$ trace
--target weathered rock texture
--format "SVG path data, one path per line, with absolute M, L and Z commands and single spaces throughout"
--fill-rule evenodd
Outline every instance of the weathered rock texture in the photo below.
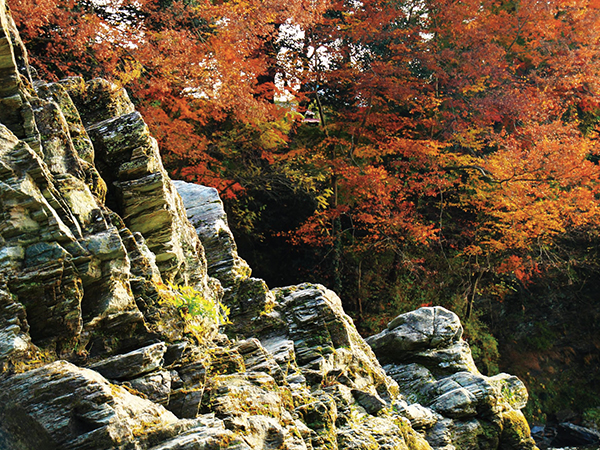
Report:
M 229 228 L 226 214 L 221 200 L 216 189 L 209 187 L 178 181 L 172 181 L 183 201 L 189 221 L 194 226 L 206 253 L 208 271 L 209 275 L 218 279 L 225 288 L 231 288 L 250 276 L 251 270 L 245 261 L 238 256 L 236 244 L 232 233 Z
M 440 308 L 427 308 L 396 318 L 383 333 L 363 341 L 335 294 L 321 286 L 306 284 L 272 290 L 261 280 L 250 277 L 250 268 L 238 255 L 220 199 L 214 189 L 171 181 L 163 168 L 156 142 L 124 91 L 106 80 L 67 79 L 54 84 L 31 80 L 27 56 L 8 12 L 0 0 L 0 423 L 0 448 L 19 450 L 60 449 L 291 449 L 531 449 L 530 431 L 520 412 L 527 395 L 520 380 L 504 374 L 489 378 L 477 373 L 456 315 Z M 188 314 L 191 308 L 173 303 L 167 283 L 193 286 L 205 305 L 228 304 L 230 321 L 220 334 Z
M 411 421 L 413 428 L 424 432 L 428 441 L 435 448 L 534 448 L 534 443 L 530 436 L 528 425 L 521 411 L 527 402 L 527 390 L 518 378 L 505 374 L 487 377 L 480 374 L 474 364 L 468 344 L 461 338 L 463 330 L 458 317 L 453 313 L 440 307 L 426 307 L 399 316 L 388 325 L 387 329 L 367 340 L 383 364 L 386 373 L 397 382 L 405 398 L 398 403 L 398 410 Z

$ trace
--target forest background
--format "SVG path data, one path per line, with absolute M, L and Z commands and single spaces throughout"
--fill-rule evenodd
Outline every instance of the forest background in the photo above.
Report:
M 40 79 L 53 80 L 70 76 L 105 77 L 125 87 L 159 142 L 164 162 L 172 177 L 216 187 L 224 200 L 241 255 L 273 287 L 306 280 L 320 282 L 337 291 L 363 334 L 372 335 L 398 314 L 424 305 L 443 305 L 459 314 L 480 369 L 489 375 L 501 369 L 517 374 L 527 383 L 531 396 L 527 411 L 529 420 L 551 420 L 554 414 L 572 410 L 600 421 L 600 342 L 600 261 L 599 256 L 600 176 L 598 136 L 600 117 L 600 0 L 299 0 L 12 0 L 12 12 Z

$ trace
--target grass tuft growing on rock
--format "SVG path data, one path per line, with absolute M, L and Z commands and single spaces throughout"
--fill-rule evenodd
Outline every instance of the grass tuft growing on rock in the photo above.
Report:
M 229 323 L 228 317 L 229 313 L 229 308 L 221 303 L 220 301 L 205 297 L 202 292 L 190 286 L 183 286 L 170 283 L 167 285 L 160 283 L 156 285 L 159 293 L 159 303 L 173 307 L 178 311 L 184 323 L 184 331 L 193 335 L 200 343 L 213 337 L 218 331 L 219 326 Z

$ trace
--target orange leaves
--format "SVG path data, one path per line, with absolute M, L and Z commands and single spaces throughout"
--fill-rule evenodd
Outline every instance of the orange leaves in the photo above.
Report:
M 515 255 L 511 255 L 498 265 L 497 272 L 499 274 L 513 274 L 518 280 L 524 284 L 528 283 L 533 275 L 541 273 L 538 264 L 529 257 L 524 258 Z
M 512 254 L 525 254 L 538 246 L 550 243 L 559 235 L 598 220 L 599 168 L 591 160 L 595 144 L 591 139 L 589 122 L 595 123 L 600 82 L 599 60 L 600 14 L 585 8 L 585 2 L 574 0 L 569 5 L 559 2 L 525 2 L 515 11 L 500 6 L 468 1 L 440 7 L 436 37 L 430 41 L 433 47 L 431 66 L 438 83 L 437 92 L 442 100 L 438 117 L 441 140 L 452 144 L 456 160 L 446 165 L 450 175 L 455 173 L 460 198 L 447 206 L 461 211 L 469 220 L 472 230 L 462 232 L 463 254 L 473 258 L 486 256 L 497 262 Z M 525 279 L 524 273 L 514 269 L 517 278 Z
M 337 202 L 324 211 L 318 212 L 306 221 L 295 234 L 297 243 L 301 242 L 309 244 L 330 245 L 343 234 L 351 235 L 351 246 L 360 252 L 369 249 L 381 251 L 399 246 L 403 241 L 426 244 L 435 237 L 436 229 L 430 224 L 420 222 L 416 214 L 415 206 L 408 197 L 402 181 L 388 172 L 385 168 L 371 165 L 360 168 L 344 165 L 337 168 L 336 187 L 338 193 Z M 342 229 L 335 229 L 336 220 L 342 225 Z
M 165 162 L 175 176 L 217 187 L 225 198 L 233 198 L 259 186 L 270 195 L 275 184 L 310 198 L 315 211 L 296 232 L 294 242 L 318 246 L 344 245 L 348 252 L 416 253 L 432 242 L 468 261 L 485 260 L 495 270 L 525 280 L 535 261 L 525 256 L 563 233 L 599 221 L 599 170 L 596 163 L 600 77 L 600 8 L 591 0 L 524 0 L 519 3 L 472 0 L 407 1 L 403 2 L 322 0 L 141 1 L 121 0 L 89 7 L 69 0 L 17 0 L 11 5 L 41 76 L 73 74 L 112 77 L 128 88 L 160 143 Z M 320 123 L 307 125 L 283 113 L 310 108 Z M 297 96 L 287 105 L 277 105 L 281 92 Z
M 36 35 L 44 26 L 48 24 L 53 16 L 61 13 L 58 4 L 55 0 L 41 0 L 34 2 L 27 0 L 16 0 L 10 5 L 17 13 L 15 18 L 20 27 L 20 32 L 28 36 Z M 27 20 L 22 19 L 24 13 L 27 13 Z
M 142 111 L 153 133 L 158 139 L 166 166 L 174 176 L 219 187 L 225 197 L 237 195 L 253 182 L 259 166 L 278 163 L 272 153 L 285 146 L 293 121 L 283 118 L 285 111 L 273 102 L 274 78 L 278 70 L 277 53 L 279 27 L 284 23 L 308 25 L 322 12 L 325 1 L 240 0 L 221 2 L 198 1 L 118 0 L 96 3 L 75 2 L 71 0 L 18 0 L 13 4 L 14 14 L 30 52 L 30 58 L 42 77 L 50 79 L 76 74 L 89 78 L 100 76 L 111 79 L 127 88 L 138 109 Z M 260 80 L 266 76 L 274 76 L 269 81 Z
M 500 149 L 484 158 L 480 159 L 479 163 L 491 177 L 488 182 L 479 185 L 469 200 L 489 217 L 482 223 L 479 243 L 492 253 L 500 253 L 509 250 L 526 251 L 535 246 L 552 241 L 556 235 L 598 220 L 600 211 L 596 195 L 600 186 L 600 171 L 598 166 L 588 160 L 591 143 L 583 137 L 574 125 L 555 122 L 543 124 L 530 123 L 515 134 L 499 139 Z

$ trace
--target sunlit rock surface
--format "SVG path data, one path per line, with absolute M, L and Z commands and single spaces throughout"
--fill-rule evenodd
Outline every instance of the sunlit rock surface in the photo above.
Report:
M 229 227 L 223 204 L 216 189 L 209 187 L 178 181 L 172 181 L 181 196 L 187 212 L 187 216 L 201 240 L 206 253 L 208 271 L 210 275 L 220 280 L 224 287 L 229 287 L 250 275 L 251 270 L 245 261 L 238 256 L 236 243 Z
M 505 374 L 488 377 L 480 374 L 474 364 L 468 344 L 462 338 L 463 330 L 457 315 L 441 307 L 425 307 L 396 317 L 383 332 L 366 339 L 384 365 L 387 374 L 395 380 L 404 396 L 404 401 L 400 403 L 400 409 L 415 428 L 424 431 L 427 439 L 434 448 L 535 448 L 527 423 L 521 411 L 527 403 L 527 392 L 522 382 L 516 377 Z

